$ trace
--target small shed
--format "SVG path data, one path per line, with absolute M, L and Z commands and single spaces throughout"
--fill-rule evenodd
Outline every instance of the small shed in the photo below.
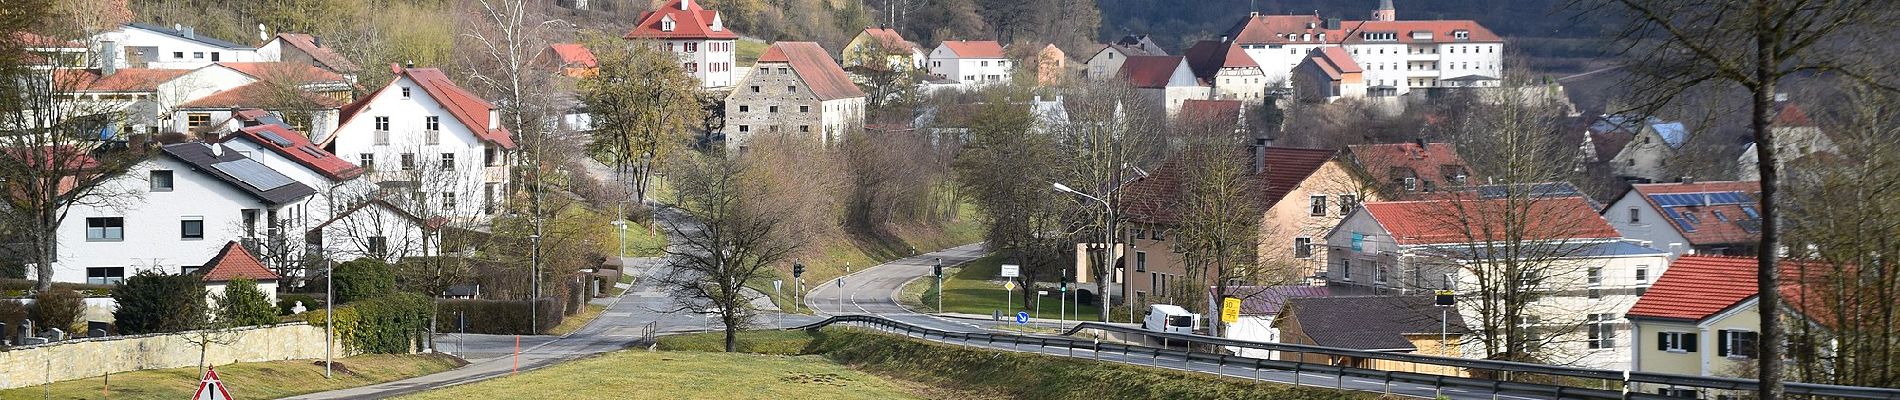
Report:
M 238 242 L 232 241 L 226 244 L 217 255 L 210 260 L 200 269 L 208 296 L 221 295 L 229 282 L 238 278 L 245 278 L 253 281 L 271 304 L 275 304 L 277 300 L 276 293 L 281 276 L 268 268 L 247 249 Z M 208 302 L 214 301 L 208 298 Z

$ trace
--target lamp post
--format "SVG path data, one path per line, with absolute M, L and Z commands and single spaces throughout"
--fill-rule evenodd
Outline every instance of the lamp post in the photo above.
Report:
M 1080 196 L 1100 203 L 1105 209 L 1102 233 L 1102 242 L 1103 253 L 1101 257 L 1101 268 L 1106 272 L 1112 268 L 1112 233 L 1109 228 L 1112 218 L 1108 213 L 1112 213 L 1113 207 L 1106 200 L 1078 191 L 1058 182 L 1052 184 L 1055 190 Z M 1097 281 L 1098 289 L 1106 290 L 1106 283 Z M 1079 300 L 1077 306 L 1079 312 Z M 1107 323 L 1106 319 L 1102 322 Z
M 334 287 L 333 282 L 334 262 L 330 257 L 326 257 L 326 273 L 325 330 L 326 334 L 325 365 L 325 379 L 333 379 L 333 349 L 335 345 L 334 332 Z
M 618 256 L 625 257 L 626 255 L 626 246 L 625 237 L 627 226 L 627 222 L 621 219 L 617 219 L 609 223 L 617 228 L 619 235 L 619 241 L 618 245 L 619 251 Z
M 538 303 L 540 296 L 538 258 L 540 248 L 539 241 L 541 236 L 537 233 L 529 236 L 532 245 L 531 260 L 531 298 L 529 303 L 531 311 L 531 326 L 530 335 L 535 335 L 539 333 L 538 328 Z M 540 227 L 538 219 L 536 220 L 536 230 L 539 231 Z

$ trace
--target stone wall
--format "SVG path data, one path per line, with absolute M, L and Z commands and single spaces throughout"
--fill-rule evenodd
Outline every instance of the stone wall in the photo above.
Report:
M 53 344 L 15 347 L 0 353 L 0 390 L 43 384 L 50 378 L 53 382 L 100 376 L 109 372 L 116 373 L 149 369 L 196 367 L 199 361 L 199 347 L 188 340 L 198 335 L 189 332 L 70 340 Z M 303 323 L 291 323 L 267 327 L 254 327 L 237 330 L 228 334 L 231 339 L 228 345 L 212 344 L 205 355 L 206 363 L 213 366 L 231 363 L 324 358 L 324 328 Z M 339 343 L 335 350 L 335 357 L 340 358 L 349 355 Z

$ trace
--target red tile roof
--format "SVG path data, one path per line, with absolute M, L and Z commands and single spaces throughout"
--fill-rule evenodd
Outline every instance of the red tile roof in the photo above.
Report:
M 227 243 L 218 255 L 214 257 L 201 268 L 204 272 L 202 280 L 206 282 L 223 282 L 242 277 L 255 281 L 274 281 L 280 279 L 280 276 L 263 265 L 259 260 L 237 242 L 233 241 Z
M 317 147 L 304 136 L 282 125 L 268 124 L 243 128 L 223 138 L 220 142 L 242 138 L 247 139 L 282 156 L 300 164 L 332 180 L 346 180 L 359 176 L 364 172 L 362 168 Z M 265 137 L 263 133 L 269 133 L 283 139 L 281 143 Z
M 898 32 L 894 29 L 890 28 L 873 27 L 871 28 L 866 28 L 863 33 L 871 36 L 871 38 L 878 40 L 881 47 L 887 51 L 900 52 L 907 54 L 915 50 L 915 44 L 908 41 Z
M 959 58 L 965 59 L 980 58 L 1005 58 L 1004 49 L 997 41 L 944 41 L 941 45 L 947 47 Z
M 1283 35 L 1287 33 L 1312 33 L 1316 34 L 1322 31 L 1317 29 L 1309 30 L 1308 26 L 1320 27 L 1324 22 L 1321 18 L 1315 15 L 1268 15 L 1254 14 L 1239 22 L 1228 30 L 1226 34 L 1231 41 L 1246 44 L 1279 44 L 1292 43 L 1298 41 L 1288 41 Z
M 330 96 L 326 96 L 295 88 L 285 88 L 271 82 L 258 81 L 196 99 L 179 105 L 180 109 L 208 109 L 251 108 L 274 108 L 283 104 L 288 96 L 296 96 L 319 108 L 334 109 L 342 107 L 347 104 Z
M 858 88 L 832 58 L 827 51 L 815 42 L 778 42 L 771 45 L 757 60 L 758 64 L 777 63 L 787 63 L 796 74 L 810 89 L 813 94 L 821 101 L 847 98 L 864 97 L 865 93 Z
M 1446 195 L 1433 200 L 1364 203 L 1364 210 L 1382 226 L 1398 245 L 1453 244 L 1508 240 L 1554 241 L 1621 238 L 1621 234 L 1605 221 L 1587 201 L 1580 197 L 1536 199 L 1476 199 L 1463 195 Z
M 1337 151 L 1326 149 L 1310 149 L 1279 147 L 1267 147 L 1265 172 L 1248 176 L 1249 192 L 1256 193 L 1262 213 L 1270 208 L 1334 157 Z M 1120 205 L 1130 219 L 1140 222 L 1160 224 L 1172 224 L 1180 222 L 1177 208 L 1182 200 L 1182 182 L 1188 178 L 1179 160 L 1170 160 L 1148 177 L 1136 181 L 1124 189 L 1125 193 Z M 1232 162 L 1252 164 L 1251 148 L 1237 148 Z
M 656 10 L 642 13 L 639 24 L 625 35 L 625 39 L 737 39 L 738 35 L 723 24 L 717 11 L 704 9 L 692 0 L 670 0 Z M 663 30 L 663 21 L 669 17 L 675 22 L 673 31 Z M 714 30 L 714 21 L 722 22 L 719 30 Z
M 1329 34 L 1328 39 L 1338 36 L 1345 39 L 1342 43 L 1349 44 L 1372 43 L 1391 43 L 1365 40 L 1363 35 L 1367 33 L 1390 32 L 1397 33 L 1399 43 L 1492 43 L 1503 42 L 1500 37 L 1475 21 L 1467 20 L 1415 20 L 1411 21 L 1343 21 L 1338 34 Z M 1413 39 L 1413 32 L 1432 32 L 1431 39 Z M 1452 33 L 1459 30 L 1468 31 L 1468 39 L 1456 39 Z
M 1353 81 L 1348 75 L 1364 73 L 1362 69 L 1344 48 L 1336 47 L 1327 47 L 1316 49 L 1310 60 L 1332 80 Z
M 26 47 L 33 48 L 66 48 L 70 49 L 75 48 L 84 49 L 86 45 L 76 41 L 55 38 L 30 32 L 14 32 L 10 34 L 12 40 Z
M 1225 34 L 1234 42 L 1248 45 L 1269 44 L 1315 44 L 1319 43 L 1342 44 L 1377 43 L 1493 43 L 1503 41 L 1500 37 L 1475 21 L 1463 20 L 1356 21 L 1341 21 L 1339 29 L 1325 29 L 1325 21 L 1314 15 L 1253 15 L 1231 27 Z M 1369 42 L 1364 39 L 1364 33 L 1397 33 L 1395 41 Z M 1413 39 L 1413 32 L 1431 32 L 1430 38 Z M 1453 33 L 1460 30 L 1468 32 L 1468 39 L 1456 39 Z M 1325 41 L 1319 40 L 1323 33 Z
M 312 35 L 300 33 L 280 33 L 273 39 L 282 40 L 286 44 L 301 50 L 322 66 L 334 71 L 346 73 L 352 73 L 359 70 L 358 66 L 328 47 L 321 46 Z
M 1791 102 L 1782 102 L 1775 105 L 1775 116 L 1774 125 L 1787 127 L 1800 126 L 1814 126 L 1813 122 L 1801 107 Z
M 1755 297 L 1758 293 L 1758 259 L 1751 257 L 1685 255 L 1672 262 L 1662 275 L 1638 300 L 1626 314 L 1631 317 L 1700 321 Z M 1784 260 L 1779 267 L 1781 274 L 1781 294 L 1792 304 L 1799 304 L 1801 265 L 1813 265 L 1800 261 Z M 1818 307 L 1801 307 L 1818 311 Z
M 561 66 L 566 67 L 570 67 L 593 68 L 598 67 L 598 62 L 593 53 L 582 44 L 578 43 L 558 43 L 550 45 L 550 47 L 556 56 Z
M 405 77 L 415 82 L 445 109 L 449 111 L 455 118 L 480 139 L 506 149 L 512 149 L 516 147 L 507 129 L 499 126 L 489 130 L 488 125 L 490 112 L 495 109 L 493 105 L 474 94 L 458 86 L 439 70 L 434 68 L 407 68 L 392 64 L 392 71 L 398 75 L 395 79 L 399 80 Z M 345 124 L 368 108 L 370 102 L 377 98 L 378 94 L 396 85 L 397 81 L 393 81 L 376 92 L 364 97 L 342 109 L 341 124 Z M 331 135 L 333 141 L 336 135 Z
M 1130 56 L 1125 59 L 1119 74 L 1132 85 L 1138 88 L 1166 88 L 1174 73 L 1185 59 L 1180 56 Z
M 1652 207 L 1662 213 L 1666 209 L 1695 220 L 1678 220 L 1674 218 L 1663 218 L 1679 233 L 1693 245 L 1752 244 L 1759 240 L 1759 218 L 1749 218 L 1750 211 L 1744 210 L 1745 205 L 1751 210 L 1757 210 L 1761 188 L 1759 181 L 1711 181 L 1707 182 L 1642 184 L 1633 185 L 1628 194 L 1640 195 Z M 1702 205 L 1682 205 L 1666 207 L 1651 196 L 1666 194 L 1707 195 L 1738 192 L 1745 197 L 1745 204 L 1726 202 L 1721 204 L 1709 203 Z
M 1468 183 L 1478 181 L 1453 145 L 1446 143 L 1427 143 L 1422 147 L 1415 143 L 1394 143 L 1386 144 L 1348 145 L 1348 156 L 1360 170 L 1369 176 L 1371 182 L 1381 185 L 1398 185 L 1406 176 L 1418 179 L 1418 191 L 1423 192 L 1427 189 L 1440 190 L 1458 185 L 1449 181 L 1446 172 L 1456 172 L 1466 174 Z M 1395 195 L 1404 193 L 1403 187 L 1387 187 Z
M 1183 101 L 1180 112 L 1180 118 L 1206 121 L 1217 120 L 1228 123 L 1239 123 L 1242 116 L 1243 103 L 1238 100 L 1202 100 L 1190 99 Z
M 156 91 L 158 86 L 193 71 L 182 69 L 123 68 L 108 76 L 101 76 L 101 71 L 94 69 L 64 69 L 56 72 L 56 81 L 63 87 L 79 92 L 149 92 Z
M 1235 43 L 1203 40 L 1196 43 L 1184 52 L 1186 59 L 1196 76 L 1209 81 L 1223 69 L 1230 68 L 1258 68 L 1258 64 Z
M 232 69 L 256 79 L 264 80 L 269 79 L 282 79 L 301 84 L 348 84 L 349 80 L 336 72 L 307 64 L 291 62 L 219 62 L 218 65 Z

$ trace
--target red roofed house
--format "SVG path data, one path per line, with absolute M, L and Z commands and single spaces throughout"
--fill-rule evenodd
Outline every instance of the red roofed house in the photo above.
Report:
M 1370 184 L 1369 191 L 1377 192 L 1390 199 L 1410 199 L 1425 193 L 1430 193 L 1467 186 L 1473 181 L 1471 171 L 1454 146 L 1448 143 L 1425 143 L 1420 141 L 1409 143 L 1352 145 L 1347 148 L 1346 157 L 1352 164 L 1356 173 L 1362 174 Z
M 1047 44 L 1035 54 L 1037 85 L 1048 86 L 1059 84 L 1066 79 L 1068 69 L 1066 53 L 1053 44 Z
M 932 76 L 953 81 L 965 86 L 1009 82 L 1013 71 L 1009 58 L 1005 55 L 1003 46 L 995 41 L 953 41 L 943 42 L 930 53 L 928 70 Z
M 1841 155 L 1839 145 L 1794 102 L 1788 101 L 1785 94 L 1777 94 L 1774 119 L 1771 127 L 1776 146 L 1778 160 L 1782 164 L 1778 170 L 1785 174 L 1798 171 L 1790 166 L 1803 166 L 1800 162 L 1808 160 L 1809 156 L 1820 154 Z M 1744 180 L 1759 180 L 1759 160 L 1755 146 L 1751 141 L 1738 156 L 1738 178 Z
M 1298 66 L 1292 78 L 1298 94 L 1303 100 L 1315 102 L 1332 102 L 1342 98 L 1358 98 L 1366 96 L 1366 87 L 1363 75 L 1364 71 L 1342 47 L 1323 47 L 1312 50 L 1312 55 Z
M 590 76 L 597 73 L 599 65 L 598 60 L 592 52 L 581 43 L 554 43 L 548 49 L 540 54 L 541 59 L 537 61 L 541 66 L 558 72 L 563 75 L 574 78 L 580 78 Z
M 313 135 L 312 139 L 321 147 L 368 170 L 369 181 L 380 185 L 412 189 L 427 195 L 415 209 L 455 218 L 485 221 L 505 197 L 509 183 L 508 158 L 516 146 L 496 106 L 450 81 L 441 71 L 433 68 L 407 68 L 391 65 L 395 77 L 387 85 L 343 108 L 339 128 L 333 133 Z
M 1129 58 L 1139 56 L 1168 56 L 1167 52 L 1154 43 L 1148 35 L 1128 35 L 1112 43 L 1102 45 L 1085 61 L 1085 77 L 1091 79 L 1106 79 L 1118 76 L 1123 65 Z
M 1324 257 L 1313 257 L 1310 245 L 1334 226 L 1354 205 L 1349 202 L 1335 208 L 1324 200 L 1351 191 L 1359 186 L 1333 150 L 1278 147 L 1256 145 L 1234 151 L 1232 161 L 1250 168 L 1246 181 L 1261 213 L 1239 217 L 1260 219 L 1258 257 L 1261 266 L 1281 275 L 1251 284 L 1274 285 L 1301 281 L 1314 275 Z M 1150 175 L 1126 185 L 1118 202 L 1119 212 L 1126 217 L 1124 245 L 1118 249 L 1120 270 L 1112 284 L 1122 285 L 1118 294 L 1134 300 L 1138 308 L 1150 304 L 1174 304 L 1188 306 L 1206 303 L 1206 299 L 1186 297 L 1203 291 L 1183 291 L 1187 288 L 1214 286 L 1214 282 L 1187 281 L 1190 254 L 1179 253 L 1171 232 L 1183 223 L 1190 173 L 1180 160 L 1169 160 Z M 1087 262 L 1087 256 L 1078 267 L 1082 283 L 1094 278 L 1088 271 L 1101 265 L 1099 261 Z M 1078 251 L 1094 244 L 1078 244 Z
M 1679 183 L 1635 184 L 1601 212 L 1625 237 L 1644 241 L 1652 248 L 1666 250 L 1673 256 L 1692 254 L 1731 255 L 1754 255 L 1762 221 L 1758 212 L 1760 185 L 1758 181 L 1713 181 Z
M 1345 218 L 1327 237 L 1325 278 L 1330 286 L 1383 293 L 1416 294 L 1445 289 L 1457 291 L 1460 296 L 1474 295 L 1480 281 L 1498 282 L 1509 264 L 1523 269 L 1528 280 L 1516 286 L 1543 293 L 1524 309 L 1539 316 L 1531 331 L 1550 340 L 1535 354 L 1553 363 L 1612 369 L 1629 368 L 1628 331 L 1621 318 L 1654 276 L 1662 274 L 1669 254 L 1625 240 L 1583 197 L 1482 196 L 1458 191 L 1415 201 L 1368 202 Z M 1459 308 L 1475 331 L 1487 323 L 1471 306 Z
M 1382 0 L 1370 20 L 1358 21 L 1307 15 L 1265 15 L 1253 13 L 1223 34 L 1241 48 L 1264 70 L 1266 81 L 1287 83 L 1295 67 L 1307 61 L 1312 51 L 1319 48 L 1344 48 L 1361 68 L 1371 96 L 1396 96 L 1418 88 L 1498 86 L 1502 75 L 1502 38 L 1472 20 L 1399 20 L 1390 0 Z
M 276 304 L 276 291 L 280 277 L 237 241 L 232 241 L 224 245 L 220 252 L 195 271 L 201 274 L 208 297 L 206 301 L 214 307 L 216 299 L 224 293 L 226 285 L 231 281 L 241 278 L 255 282 L 259 291 L 263 293 L 270 304 Z
M 201 133 L 207 130 L 211 122 L 221 121 L 231 117 L 234 110 L 250 108 L 264 109 L 280 116 L 294 130 L 301 132 L 327 132 L 335 129 L 340 118 L 340 109 L 353 99 L 354 79 L 330 70 L 299 62 L 222 62 L 202 69 L 182 78 L 194 84 L 207 84 L 207 78 L 197 78 L 217 69 L 227 69 L 239 75 L 232 77 L 219 76 L 211 79 L 224 80 L 213 87 L 224 89 L 190 99 L 171 108 L 172 130 L 190 133 Z
M 726 99 L 726 146 L 732 149 L 744 149 L 748 139 L 758 134 L 787 133 L 802 136 L 824 143 L 842 140 L 844 134 L 864 123 L 865 95 L 819 44 L 812 42 L 778 42 L 769 47 Z
M 1194 73 L 1204 84 L 1212 86 L 1212 99 L 1240 100 L 1253 104 L 1260 104 L 1264 101 L 1267 85 L 1272 82 L 1263 74 L 1263 69 L 1234 42 L 1204 40 L 1195 43 L 1184 52 L 1186 59 Z
M 738 35 L 727 28 L 720 13 L 715 10 L 704 9 L 693 0 L 669 0 L 656 10 L 643 13 L 637 26 L 627 33 L 623 38 L 666 50 L 677 55 L 686 72 L 699 80 L 704 88 L 720 88 L 730 86 L 734 83 L 733 68 Z
M 336 52 L 334 48 L 325 46 L 320 39 L 312 35 L 300 33 L 280 33 L 256 49 L 261 59 L 312 65 L 350 77 L 350 81 L 354 82 L 354 76 L 361 68 Z
M 1144 97 L 1155 104 L 1163 105 L 1168 115 L 1172 117 L 1179 113 L 1184 101 L 1209 99 L 1211 88 L 1204 85 L 1194 74 L 1183 56 L 1130 56 L 1122 60 L 1119 69 L 1119 77 L 1124 79 Z
M 1757 269 L 1757 258 L 1687 255 L 1675 260 L 1627 313 L 1634 333 L 1628 343 L 1634 354 L 1633 371 L 1703 376 L 1748 377 L 1753 369 L 1760 326 Z M 1827 314 L 1821 307 L 1802 307 L 1798 268 L 1803 262 L 1783 260 L 1781 294 L 1789 320 Z M 1694 391 L 1679 391 L 1655 385 L 1641 385 L 1636 390 L 1695 398 Z M 1707 398 L 1715 398 L 1716 393 L 1709 393 Z M 1799 355 L 1805 351 L 1790 351 Z
M 926 56 L 922 47 L 905 39 L 894 29 L 886 27 L 868 27 L 841 48 L 840 54 L 844 67 L 851 67 L 869 64 L 883 68 L 890 67 L 908 70 L 924 68 Z M 883 61 L 877 62 L 880 57 Z

